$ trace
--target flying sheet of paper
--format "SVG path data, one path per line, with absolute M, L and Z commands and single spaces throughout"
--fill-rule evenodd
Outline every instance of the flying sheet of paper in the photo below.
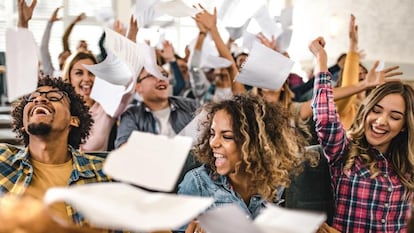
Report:
M 218 17 L 222 22 L 222 26 L 227 27 L 238 28 L 243 26 L 248 19 L 252 17 L 255 12 L 259 9 L 259 7 L 265 3 L 263 0 L 247 1 L 249 0 L 224 0 L 218 10 Z
M 262 88 L 274 90 L 279 90 L 287 78 L 294 64 L 294 62 L 281 54 L 265 46 L 260 43 L 255 42 L 243 67 L 236 80 L 241 83 Z
M 272 233 L 276 232 L 281 233 L 312 233 L 316 232 L 319 227 L 326 219 L 326 214 L 322 213 L 306 211 L 293 210 L 279 207 L 272 205 L 268 205 L 262 212 L 254 221 L 255 225 L 259 226 L 263 233 Z
M 121 85 L 125 86 L 132 81 L 132 73 L 128 66 L 120 59 L 114 55 L 114 53 L 110 50 L 107 51 L 107 56 L 105 60 L 100 63 L 93 65 L 89 65 L 83 64 L 84 67 L 90 71 L 95 75 L 105 80 L 110 83 L 117 85 Z
M 165 2 L 160 2 L 158 3 L 154 6 L 157 11 L 170 15 L 174 17 L 181 17 L 194 16 L 198 11 L 194 8 L 189 6 L 181 0 L 173 0 Z
M 96 75 L 93 87 L 91 93 L 91 98 L 98 102 L 109 116 L 114 117 L 119 107 L 123 97 L 126 91 L 126 87 L 122 85 L 118 85 L 110 83 L 101 78 Z
M 292 29 L 284 29 L 283 33 L 277 38 L 278 48 L 279 46 L 280 51 L 285 51 L 289 48 L 292 36 Z
M 144 48 L 140 51 L 142 51 L 141 56 L 143 56 L 145 58 L 144 65 L 145 70 L 149 73 L 160 79 L 167 80 L 170 78 L 163 76 L 161 72 L 158 67 L 156 59 L 155 48 L 151 47 L 146 44 L 141 44 L 142 48 Z
M 206 68 L 214 68 L 212 69 L 219 68 L 225 68 L 229 67 L 232 63 L 228 60 L 224 58 L 218 56 L 214 56 L 210 54 L 208 54 L 204 56 L 201 62 L 201 67 Z
M 245 212 L 239 208 L 236 204 L 229 204 L 210 210 L 198 217 L 201 226 L 208 232 L 233 233 L 235 232 L 240 233 L 262 233 L 259 227 L 254 224 L 252 220 L 247 217 Z
M 289 6 L 281 10 L 281 14 L 279 19 L 283 29 L 286 29 L 292 26 L 293 18 L 293 6 Z
M 259 25 L 263 34 L 270 39 L 273 35 L 275 39 L 276 38 L 282 33 L 282 30 L 270 16 L 267 6 L 263 5 L 254 13 L 256 14 L 252 15 Z
M 147 27 L 151 25 L 151 24 L 157 17 L 161 16 L 161 13 L 157 11 L 154 7 L 159 1 L 160 0 L 136 0 L 135 8 L 135 12 L 134 14 L 141 28 Z
M 201 132 L 201 122 L 206 119 L 207 113 L 205 110 L 202 111 L 194 117 L 194 119 L 183 128 L 177 135 L 190 137 L 193 139 L 193 143 L 195 143 L 198 139 Z
M 50 204 L 55 202 L 64 201 L 70 204 L 81 213 L 89 222 L 97 227 L 108 229 L 121 230 L 129 230 L 139 232 L 148 232 L 173 229 L 176 229 L 189 222 L 213 203 L 213 198 L 168 194 L 147 192 L 133 186 L 121 183 L 96 183 L 60 188 L 52 188 L 47 191 L 44 198 L 45 204 Z M 126 163 L 125 166 L 130 165 L 129 169 L 137 169 L 130 163 Z M 159 170 L 155 166 L 154 170 Z
M 243 34 L 243 42 L 242 47 L 247 50 L 250 51 L 252 48 L 255 42 L 261 43 L 260 42 L 260 41 L 255 34 L 251 33 L 246 30 Z
M 99 9 L 94 10 L 94 14 L 96 21 L 102 25 L 104 25 L 108 23 L 109 22 L 114 19 L 114 14 L 112 10 L 112 9 L 99 8 Z
M 124 36 L 108 28 L 105 28 L 106 38 L 105 43 L 107 50 L 112 52 L 128 66 L 132 74 L 133 78 L 135 82 L 144 65 L 145 59 L 142 54 L 144 54 L 144 47 L 139 43 L 135 43 L 130 40 Z
M 229 33 L 229 37 L 234 40 L 236 40 L 242 37 L 243 33 L 246 29 L 249 23 L 250 19 L 248 19 L 245 24 L 241 27 L 237 28 L 231 27 L 226 27 L 227 32 Z
M 32 92 L 36 89 L 38 77 L 38 58 L 37 54 L 38 48 L 34 39 L 32 32 L 23 28 L 14 29 L 8 28 L 6 31 L 6 52 L 7 80 L 8 100 L 11 102 L 22 96 Z
M 107 158 L 103 169 L 104 172 L 118 180 L 134 184 L 148 189 L 168 192 L 173 190 L 179 175 L 182 169 L 193 141 L 190 137 L 176 136 L 172 138 L 162 135 L 158 135 L 136 131 L 133 131 L 126 144 L 110 153 Z M 133 167 L 126 169 L 126 164 L 133 164 Z

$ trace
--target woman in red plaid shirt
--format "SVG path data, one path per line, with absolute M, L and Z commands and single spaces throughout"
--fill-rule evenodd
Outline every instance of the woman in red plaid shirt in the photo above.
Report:
M 388 68 L 376 73 L 377 62 L 367 75 L 373 82 L 384 83 L 377 86 L 361 104 L 350 130 L 346 133 L 337 114 L 332 93 L 331 76 L 327 68 L 327 55 L 324 49 L 325 41 L 320 37 L 311 42 L 309 48 L 316 58 L 314 94 L 312 104 L 318 137 L 329 163 L 335 198 L 335 209 L 333 227 L 341 232 L 407 232 L 407 223 L 410 217 L 411 206 L 413 197 L 414 182 L 414 90 L 410 85 L 394 80 L 386 80 L 383 78 L 401 74 L 400 72 L 393 72 L 397 67 Z

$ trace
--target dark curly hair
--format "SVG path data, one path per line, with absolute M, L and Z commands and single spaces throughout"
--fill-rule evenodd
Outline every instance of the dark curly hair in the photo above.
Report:
M 287 187 L 290 183 L 292 174 L 296 174 L 300 171 L 301 165 L 304 159 L 299 153 L 304 153 L 305 139 L 294 131 L 290 124 L 289 115 L 286 108 L 282 107 L 279 103 L 271 104 L 265 101 L 262 97 L 251 94 L 234 95 L 233 99 L 205 105 L 205 109 L 207 113 L 207 118 L 202 124 L 202 129 L 201 134 L 195 148 L 195 152 L 197 157 L 200 162 L 205 163 L 216 173 L 215 160 L 212 150 L 209 143 L 210 139 L 210 129 L 214 115 L 220 110 L 226 111 L 231 116 L 235 143 L 240 150 L 241 161 L 236 165 L 236 172 L 241 171 L 245 171 L 250 176 L 250 188 L 252 192 L 260 194 L 264 198 L 269 201 L 273 201 L 277 196 L 277 191 L 279 187 Z
M 58 89 L 67 93 L 70 100 L 70 109 L 71 115 L 79 118 L 79 127 L 72 127 L 72 128 L 69 134 L 68 143 L 74 148 L 78 149 L 80 144 L 84 143 L 85 139 L 89 136 L 89 132 L 91 127 L 93 123 L 93 119 L 89 113 L 89 108 L 85 105 L 83 100 L 81 96 L 77 94 L 71 84 L 65 82 L 60 78 L 51 78 L 47 76 L 39 80 L 37 87 L 48 86 Z M 28 102 L 24 97 L 13 103 L 12 118 L 12 130 L 16 133 L 18 138 L 22 139 L 25 146 L 29 145 L 29 135 L 25 132 L 23 122 L 23 114 L 24 108 Z

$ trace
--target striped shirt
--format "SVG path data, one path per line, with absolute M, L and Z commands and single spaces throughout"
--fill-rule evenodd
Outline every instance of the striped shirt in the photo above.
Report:
M 350 139 L 346 137 L 346 132 L 339 120 L 334 101 L 331 83 L 331 73 L 320 73 L 315 77 L 314 95 L 312 104 L 317 133 L 319 141 L 324 149 L 324 153 L 328 160 L 332 179 L 332 186 L 334 191 L 336 208 L 333 223 L 333 227 L 342 232 L 407 232 L 407 223 L 410 217 L 412 198 L 412 193 L 404 195 L 405 188 L 392 167 L 390 161 L 390 154 L 383 154 L 374 149 L 368 150 L 377 161 L 377 167 L 381 173 L 374 178 L 370 178 L 371 174 L 361 157 L 357 157 L 354 164 L 349 171 L 343 172 L 344 161 L 344 157 L 348 152 L 350 144 Z
M 31 181 L 33 176 L 33 167 L 30 161 L 30 156 L 27 148 L 21 148 L 5 144 L 0 144 L 0 196 L 10 193 L 19 196 L 23 196 Z M 75 185 L 100 182 L 107 182 L 112 180 L 102 172 L 104 158 L 83 154 L 69 146 L 68 150 L 72 155 L 73 169 L 68 182 L 68 185 Z M 74 223 L 80 226 L 84 226 L 88 225 L 81 214 L 68 205 L 66 207 L 68 216 L 72 218 Z

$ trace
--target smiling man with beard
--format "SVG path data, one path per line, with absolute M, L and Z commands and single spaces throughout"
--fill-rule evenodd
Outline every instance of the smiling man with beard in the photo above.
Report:
M 89 134 L 93 121 L 87 107 L 80 96 L 76 94 L 71 84 L 66 83 L 59 79 L 45 77 L 39 81 L 38 87 L 35 91 L 21 99 L 15 104 L 12 112 L 13 124 L 13 130 L 24 143 L 24 147 L 14 146 L 6 144 L 0 144 L 0 197 L 6 194 L 19 198 L 29 198 L 41 200 L 48 188 L 99 182 L 107 182 L 112 180 L 102 172 L 103 159 L 101 158 L 81 153 L 78 150 L 79 146 Z M 86 224 L 82 216 L 68 205 L 64 203 L 58 203 L 49 207 L 50 213 L 71 224 L 82 226 Z M 13 220 L 17 223 L 19 218 Z M 0 212 L 0 217 L 5 213 Z M 0 210 L 2 209 L 0 200 Z

